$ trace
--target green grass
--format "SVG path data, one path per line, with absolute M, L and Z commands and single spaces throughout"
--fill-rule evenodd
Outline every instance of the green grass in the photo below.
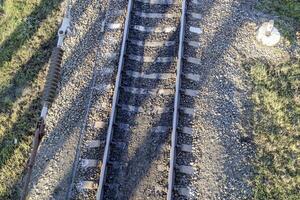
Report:
M 0 15 L 1 17 L 4 13 L 3 4 L 4 3 L 3 0 L 0 0 Z
M 292 200 L 300 199 L 300 108 L 300 60 L 298 60 L 276 66 L 272 66 L 267 64 L 258 63 L 251 65 L 250 74 L 254 85 L 252 98 L 254 103 L 254 139 L 257 149 L 257 155 L 256 164 L 257 174 L 254 181 L 254 189 L 255 199 L 273 199 Z
M 254 104 L 254 140 L 257 152 L 255 161 L 256 175 L 253 181 L 254 199 L 261 200 L 296 200 L 300 199 L 300 101 L 300 58 L 292 58 L 289 62 L 276 65 L 268 64 L 256 61 L 248 65 L 253 84 L 253 90 L 252 97 Z M 282 34 L 291 41 L 295 41 L 296 37 L 296 31 L 299 31 L 300 25 L 300 1 L 296 0 L 263 0 L 258 3 L 258 8 L 265 12 L 274 14 L 280 17 L 276 22 Z M 300 45 L 296 45 L 298 49 Z
M 39 95 L 43 84 L 45 66 L 48 61 L 52 47 L 55 45 L 55 37 L 58 24 L 61 14 L 59 10 L 61 0 L 54 0 L 50 1 L 44 0 L 0 0 L 0 136 L 0 199 L 18 199 L 19 185 L 29 151 L 36 120 L 40 107 Z M 257 158 L 255 163 L 257 171 L 254 181 L 254 191 L 255 199 L 300 199 L 299 191 L 300 187 L 300 119 L 300 83 L 299 60 L 295 60 L 288 63 L 276 66 L 260 63 L 252 64 L 250 71 L 253 83 L 253 99 L 255 112 L 254 123 L 254 138 L 257 148 Z M 300 2 L 296 0 L 261 0 L 258 7 L 263 10 L 280 16 L 285 20 L 293 19 L 297 25 L 300 21 Z M 290 30 L 280 25 L 288 36 Z M 13 143 L 16 138 L 17 143 Z
M 257 4 L 257 8 L 265 12 L 280 16 L 281 19 L 276 19 L 275 22 L 275 26 L 278 27 L 281 34 L 291 42 L 295 42 L 296 38 L 300 36 L 296 36 L 296 32 L 300 30 L 300 1 L 298 0 L 262 0 Z
M 298 0 L 263 0 L 259 2 L 258 7 L 264 10 L 264 11 L 271 12 L 280 16 L 285 17 L 292 18 L 298 21 L 299 23 L 300 19 L 300 1 Z
M 25 1 L 19 0 L 2 0 L 0 3 L 0 93 L 0 199 L 18 199 L 20 182 L 30 149 L 32 140 L 32 136 L 40 107 L 40 92 L 43 87 L 44 77 L 44 73 L 52 48 L 55 44 L 55 37 L 61 15 L 60 8 L 60 0 L 46 1 L 48 0 L 29 0 Z

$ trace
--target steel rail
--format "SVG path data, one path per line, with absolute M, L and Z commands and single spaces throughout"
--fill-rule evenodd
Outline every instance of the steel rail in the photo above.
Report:
M 176 73 L 176 87 L 174 105 L 174 109 L 172 127 L 171 145 L 170 156 L 170 165 L 168 179 L 168 187 L 167 200 L 172 200 L 173 188 L 174 184 L 175 176 L 174 170 L 176 162 L 176 152 L 177 136 L 178 116 L 179 112 L 180 96 L 181 81 L 182 65 L 183 53 L 184 49 L 183 43 L 184 45 L 185 20 L 186 14 L 186 0 L 182 0 L 182 13 L 180 23 L 180 28 L 179 45 L 178 56 Z
M 116 76 L 114 95 L 113 94 L 112 110 L 110 116 L 109 124 L 106 138 L 106 142 L 103 159 L 103 164 L 102 162 L 100 177 L 99 184 L 96 196 L 96 199 L 99 200 L 103 198 L 103 189 L 105 181 L 106 171 L 109 155 L 110 144 L 112 139 L 113 130 L 113 126 L 115 121 L 116 115 L 116 109 L 118 101 L 119 95 L 119 88 L 121 84 L 121 76 L 123 68 L 124 58 L 126 47 L 126 45 L 130 23 L 130 19 L 133 2 L 133 0 L 129 0 L 127 9 L 127 13 L 126 17 L 124 30 L 122 43 L 119 60 L 118 67 L 117 78 Z

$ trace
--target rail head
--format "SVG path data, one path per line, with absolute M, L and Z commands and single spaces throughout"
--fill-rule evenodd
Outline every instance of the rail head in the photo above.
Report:
M 133 0 L 129 0 L 128 2 L 126 18 L 124 28 L 122 43 L 118 65 L 118 68 L 117 75 L 115 83 L 115 87 L 112 104 L 112 110 L 110 116 L 109 124 L 107 133 L 105 149 L 104 150 L 103 162 L 102 163 L 100 176 L 98 189 L 97 190 L 96 199 L 99 200 L 103 199 L 103 189 L 105 182 L 106 174 L 106 170 L 109 157 L 109 150 L 113 132 L 113 126 L 115 121 L 116 113 L 116 109 L 118 101 L 119 95 L 119 89 L 121 82 L 122 71 L 123 69 L 124 58 L 126 47 L 126 42 L 128 37 L 128 33 L 130 24 L 131 10 L 132 10 Z
M 177 136 L 178 116 L 178 112 L 180 101 L 180 89 L 181 83 L 182 61 L 184 48 L 183 47 L 184 43 L 184 39 L 186 14 L 186 0 L 182 0 L 182 10 L 180 24 L 180 32 L 179 41 L 178 56 L 176 73 L 176 87 L 174 103 L 174 109 L 172 127 L 171 143 L 170 158 L 170 165 L 168 177 L 168 185 L 167 200 L 172 200 L 173 190 L 175 177 L 174 179 L 174 170 L 176 162 L 176 150 Z

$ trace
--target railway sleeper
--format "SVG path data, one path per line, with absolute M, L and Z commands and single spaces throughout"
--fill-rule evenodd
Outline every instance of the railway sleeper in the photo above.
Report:
M 76 184 L 76 188 L 79 192 L 83 192 L 87 190 L 96 190 L 98 187 L 98 182 L 96 181 L 80 181 Z
M 197 41 L 187 41 L 189 42 L 185 42 L 189 45 L 188 46 L 192 47 L 197 48 L 201 47 L 201 43 Z
M 143 18 L 152 18 L 156 19 L 159 18 L 163 19 L 168 18 L 173 18 L 178 17 L 178 14 L 176 13 L 158 13 L 144 12 L 134 11 L 136 12 L 132 12 L 137 16 Z
M 187 16 L 195 20 L 201 20 L 202 19 L 202 15 L 197 12 L 190 12 L 190 14 L 189 12 Z
M 181 151 L 185 152 L 192 153 L 192 145 L 184 144 L 180 144 L 182 145 L 177 145 L 177 146 Z
M 142 40 L 128 39 L 128 42 L 133 45 L 135 45 L 141 47 L 165 47 L 174 46 L 176 43 L 177 42 L 173 40 L 171 41 L 146 41 Z
M 97 84 L 99 85 L 95 85 L 92 89 L 94 89 L 100 92 L 106 92 L 110 91 L 113 87 L 113 85 L 109 84 Z
M 152 31 L 152 32 L 141 31 L 134 29 L 133 25 L 131 29 L 131 30 L 128 37 L 130 38 L 128 39 L 140 40 L 149 42 L 152 41 L 173 41 L 178 39 L 178 32 L 179 32 L 177 27 L 174 27 L 177 29 L 171 29 L 170 31 L 166 32 L 165 31 L 157 32 Z
M 128 55 L 128 59 L 130 59 L 138 62 L 149 63 L 169 63 L 173 61 L 174 59 L 174 57 L 154 57 L 142 56 L 130 54 Z
M 191 192 L 189 188 L 188 187 L 180 186 L 176 186 L 175 188 L 174 186 L 174 191 L 178 193 L 179 196 L 183 196 L 189 199 L 191 196 Z
M 87 142 L 86 147 L 90 149 L 93 148 L 98 148 L 104 145 L 105 144 L 105 140 L 91 140 Z
M 174 75 L 174 73 L 147 73 L 141 72 L 130 70 L 126 70 L 125 73 L 128 76 L 135 78 L 153 79 L 158 80 L 158 79 L 162 79 L 162 80 L 175 78 Z
M 143 95 L 147 94 L 156 95 L 170 95 L 174 94 L 174 89 L 147 89 L 143 88 L 129 87 L 120 87 L 126 92 L 127 92 L 138 95 Z
M 165 107 L 153 106 L 150 112 L 148 109 L 144 108 L 141 106 L 135 106 L 123 104 L 119 104 L 118 106 L 123 110 L 125 111 L 137 113 L 144 113 L 149 112 L 157 114 L 163 114 L 161 113 L 171 112 L 171 108 L 169 107 Z
M 174 0 L 137 0 L 135 1 L 147 4 L 151 4 L 166 5 L 171 5 L 178 4 L 178 1 Z
M 131 60 L 127 57 L 125 57 L 124 69 L 128 70 L 137 71 L 141 71 L 145 73 L 176 73 L 176 69 L 175 71 L 174 68 L 176 65 L 176 63 L 174 59 L 171 63 L 159 63 L 159 67 L 156 63 L 142 63 Z
M 185 134 L 189 135 L 193 135 L 193 128 L 189 127 L 181 127 L 177 128 L 179 131 Z
M 96 159 L 82 159 L 80 160 L 81 166 L 82 169 L 95 168 L 101 167 L 101 161 L 100 161 Z
M 157 89 L 172 89 L 174 85 L 175 79 L 159 79 L 161 80 L 155 79 L 151 79 L 139 78 L 129 77 L 125 75 L 124 77 L 123 75 L 123 81 L 122 83 L 123 87 L 134 87 L 138 88 Z
M 152 12 L 146 11 L 148 12 L 139 12 L 135 13 L 135 11 L 132 16 L 132 25 L 137 25 L 147 27 L 153 27 L 151 28 L 158 27 L 163 28 L 167 27 L 171 27 L 174 25 L 179 23 L 178 13 L 174 12 L 172 13 L 168 13 Z M 169 16 L 173 16 L 171 17 L 163 18 L 159 17 L 164 15 Z M 150 17 L 145 17 L 148 16 Z M 176 16 L 177 14 L 177 18 Z
M 192 166 L 180 165 L 178 165 L 174 168 L 178 170 L 178 172 L 188 175 L 192 175 L 194 174 L 194 170 Z
M 179 110 L 185 114 L 193 116 L 195 115 L 195 111 L 194 108 L 190 108 L 184 107 L 180 106 L 182 107 L 179 107 Z
M 192 97 L 197 97 L 199 93 L 199 91 L 198 90 L 188 89 L 181 89 L 181 92 L 185 95 Z

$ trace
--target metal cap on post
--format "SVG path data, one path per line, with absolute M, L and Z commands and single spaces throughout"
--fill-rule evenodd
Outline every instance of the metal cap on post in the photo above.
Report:
M 271 20 L 268 22 L 263 23 L 257 31 L 256 36 L 257 41 L 266 46 L 273 46 L 279 43 L 281 37 L 279 32 L 277 28 L 275 27 L 274 26 L 274 20 Z

